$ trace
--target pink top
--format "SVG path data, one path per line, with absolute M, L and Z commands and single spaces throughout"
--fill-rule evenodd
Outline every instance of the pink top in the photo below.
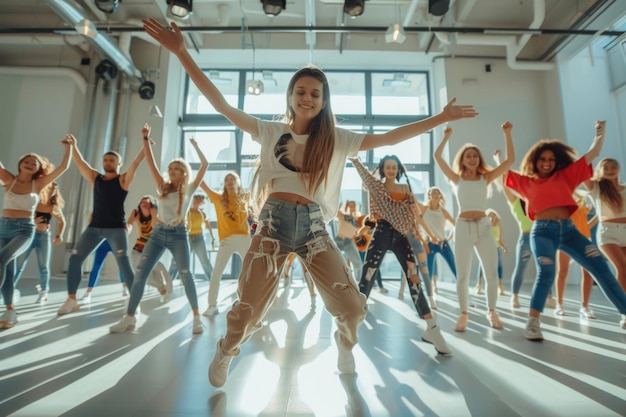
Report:
M 526 202 L 528 216 L 531 220 L 535 220 L 535 214 L 550 208 L 564 206 L 568 207 L 570 215 L 574 213 L 579 207 L 573 199 L 573 192 L 582 182 L 592 177 L 593 172 L 591 164 L 588 165 L 584 156 L 564 169 L 559 170 L 549 177 L 545 178 L 533 178 L 525 176 L 513 171 L 507 172 L 505 185 L 518 193 Z

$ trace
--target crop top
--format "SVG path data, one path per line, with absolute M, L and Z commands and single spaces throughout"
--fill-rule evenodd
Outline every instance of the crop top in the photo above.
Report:
M 9 189 L 5 193 L 3 203 L 3 209 L 27 211 L 34 213 L 35 209 L 40 201 L 40 197 L 38 193 L 36 193 L 35 180 L 31 181 L 31 192 L 27 194 L 17 194 L 12 191 L 14 185 L 18 178 L 15 178 Z
M 42 218 L 43 221 L 42 224 L 50 224 L 50 222 L 52 215 L 50 212 L 42 212 L 36 211 L 35 214 L 36 219 L 38 217 Z
M 313 155 L 303 155 L 308 135 L 299 135 L 293 132 L 287 123 L 272 121 L 266 121 L 257 119 L 258 136 L 251 138 L 261 144 L 260 160 L 261 166 L 259 181 L 259 187 L 269 184 L 269 193 L 282 192 L 299 195 L 319 204 L 326 223 L 335 217 L 339 207 L 340 191 L 347 156 L 353 157 L 357 155 L 365 135 L 336 127 L 334 131 L 335 135 L 334 146 L 326 180 L 322 182 L 313 195 L 308 193 L 303 182 L 298 175 L 298 162 L 306 158 L 317 157 Z
M 180 215 L 178 214 L 179 198 L 179 192 L 169 192 L 166 196 L 161 198 L 159 202 L 158 218 L 161 223 L 164 223 L 170 226 L 177 226 L 185 221 L 190 204 L 191 198 L 197 187 L 193 186 L 193 184 L 188 184 L 186 187 L 186 191 L 183 200 Z
M 466 180 L 459 176 L 459 180 L 457 184 L 453 184 L 459 209 L 459 213 L 470 211 L 481 211 L 483 212 L 487 210 L 487 186 L 485 178 L 482 175 L 480 180 Z
M 436 210 L 427 207 L 427 208 L 423 215 L 423 219 L 431 231 L 438 239 L 442 241 L 446 239 L 445 228 L 446 220 L 445 216 L 441 207 Z
M 617 212 L 610 206 L 604 201 L 601 199 L 599 183 L 594 181 L 594 185 L 590 192 L 590 195 L 593 199 L 599 219 L 602 221 L 617 219 L 622 218 L 626 218 L 626 185 L 620 182 L 620 186 L 624 186 L 624 189 L 620 191 L 622 198 L 622 206 L 621 211 Z
M 505 182 L 506 186 L 518 193 L 526 202 L 528 216 L 531 220 L 535 220 L 535 214 L 550 208 L 564 206 L 568 208 L 570 215 L 574 213 L 579 207 L 574 200 L 573 195 L 574 190 L 584 181 L 592 177 L 592 166 L 586 162 L 584 155 L 576 161 L 565 168 L 554 172 L 550 177 L 544 178 L 533 178 L 522 175 L 514 171 L 508 171 Z

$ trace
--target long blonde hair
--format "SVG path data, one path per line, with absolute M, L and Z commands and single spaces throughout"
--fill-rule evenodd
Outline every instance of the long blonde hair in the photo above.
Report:
M 613 163 L 617 165 L 618 169 L 620 169 L 620 165 L 618 161 L 612 158 L 603 158 L 597 165 L 595 170 L 594 179 L 596 181 L 599 188 L 600 199 L 608 205 L 614 212 L 618 213 L 622 210 L 624 202 L 621 194 L 613 182 L 602 177 L 602 168 L 608 163 Z
M 183 158 L 174 158 L 168 165 L 168 170 L 173 165 L 178 165 L 183 172 L 183 178 L 176 187 L 172 184 L 169 178 L 163 182 L 161 189 L 159 190 L 159 199 L 163 199 L 173 192 L 178 192 L 178 202 L 177 215 L 180 216 L 181 214 L 187 186 L 188 185 L 191 173 L 191 167 Z

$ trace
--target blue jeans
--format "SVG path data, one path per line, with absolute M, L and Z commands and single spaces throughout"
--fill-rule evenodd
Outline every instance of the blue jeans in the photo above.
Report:
M 521 288 L 523 281 L 525 272 L 530 262 L 532 256 L 530 240 L 530 232 L 528 233 L 521 232 L 516 247 L 516 262 L 511 281 L 511 292 L 514 294 L 518 294 Z
M 359 279 L 362 273 L 363 261 L 354 243 L 351 238 L 346 238 L 336 237 L 335 242 L 338 248 L 343 252 L 345 256 L 351 263 L 353 273 L 355 280 Z M 381 283 L 379 283 L 379 287 L 383 287 Z
M 146 282 L 152 271 L 166 249 L 170 251 L 176 263 L 180 270 L 181 278 L 184 285 L 186 295 L 193 310 L 198 310 L 198 303 L 196 289 L 190 269 L 190 249 L 187 231 L 184 224 L 176 226 L 170 226 L 162 224 L 155 224 L 153 231 L 144 248 L 139 263 L 136 268 L 137 275 L 131 288 L 127 314 L 134 314 L 142 298 Z
M 213 267 L 208 256 L 208 252 L 206 247 L 206 243 L 203 234 L 197 234 L 195 235 L 189 235 L 189 240 L 190 248 L 191 252 L 195 254 L 198 258 L 201 264 L 204 273 L 207 280 L 210 280 L 211 276 L 213 272 Z M 178 272 L 178 268 L 174 259 L 172 259 L 169 270 L 169 276 L 174 280 Z
M 555 277 L 556 251 L 560 250 L 568 255 L 591 274 L 605 295 L 621 314 L 626 314 L 626 294 L 619 284 L 609 267 L 607 262 L 595 245 L 578 231 L 570 219 L 564 220 L 536 220 L 531 231 L 530 241 L 537 268 L 537 277 L 531 295 L 531 309 L 542 312 L 548 294 L 553 284 Z
M 259 226 L 246 255 L 238 282 L 238 299 L 227 314 L 227 332 L 220 345 L 225 354 L 233 356 L 240 354 L 240 345 L 250 338 L 253 333 L 262 327 L 262 320 L 275 298 L 280 279 L 279 274 L 289 253 L 295 252 L 305 264 L 311 275 L 328 312 L 334 317 L 338 332 L 337 342 L 344 349 L 351 349 L 358 341 L 358 328 L 366 314 L 366 299 L 359 291 L 338 248 L 326 230 L 324 219 L 318 204 L 299 205 L 269 197 L 263 207 L 259 217 Z
M 104 238 L 108 241 L 114 253 L 118 268 L 125 281 L 128 288 L 131 288 L 134 278 L 134 273 L 131 266 L 128 250 L 128 240 L 125 228 L 105 228 L 87 227 L 75 244 L 70 257 L 69 262 L 67 277 L 68 294 L 75 295 L 82 279 L 82 266 L 85 260 L 91 252 L 99 246 Z
M 50 273 L 51 243 L 50 231 L 48 230 L 43 231 L 35 230 L 34 238 L 26 251 L 17 260 L 17 266 L 14 279 L 14 286 L 18 286 L 17 285 L 27 265 L 27 262 L 31 252 L 34 248 L 36 256 L 39 270 L 40 286 L 42 291 L 49 288 Z
M 113 251 L 110 245 L 107 240 L 105 240 L 96 248 L 94 256 L 93 265 L 89 275 L 88 288 L 94 288 L 98 283 L 103 266 L 108 253 L 112 253 Z M 122 274 L 120 272 L 120 282 L 124 282 Z
M 15 259 L 25 251 L 27 250 L 34 236 L 35 230 L 35 225 L 32 218 L 8 218 L 2 217 L 0 220 L 0 283 L 5 305 L 11 305 L 13 296 L 15 265 Z
M 441 241 L 438 245 L 431 242 L 428 242 L 429 253 L 427 255 L 427 261 L 428 269 L 431 275 L 435 275 L 435 255 L 439 254 L 443 257 L 453 274 L 455 279 L 457 278 L 456 266 L 452 249 L 447 241 Z

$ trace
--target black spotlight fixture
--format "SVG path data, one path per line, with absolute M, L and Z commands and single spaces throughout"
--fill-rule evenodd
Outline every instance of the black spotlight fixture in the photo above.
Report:
M 140 97 L 145 100 L 149 100 L 153 99 L 155 92 L 155 85 L 153 82 L 149 81 L 144 81 L 140 86 L 138 92 Z
M 94 2 L 97 8 L 103 12 L 108 13 L 112 13 L 116 12 L 117 9 L 122 0 L 94 0 Z
M 276 16 L 280 14 L 282 10 L 286 9 L 286 0 L 260 0 L 263 5 L 263 9 L 266 15 Z
M 352 17 L 356 17 L 361 15 L 364 11 L 365 4 L 365 0 L 345 0 L 344 5 L 344 13 Z
M 104 59 L 96 66 L 95 71 L 99 78 L 104 79 L 102 80 L 108 81 L 113 80 L 117 75 L 118 69 L 113 62 L 107 59 Z
M 438 16 L 442 16 L 449 11 L 450 0 L 429 0 L 429 12 L 431 15 Z
M 167 0 L 168 9 L 171 14 L 175 17 L 182 19 L 188 19 L 192 12 L 192 6 L 193 0 Z

